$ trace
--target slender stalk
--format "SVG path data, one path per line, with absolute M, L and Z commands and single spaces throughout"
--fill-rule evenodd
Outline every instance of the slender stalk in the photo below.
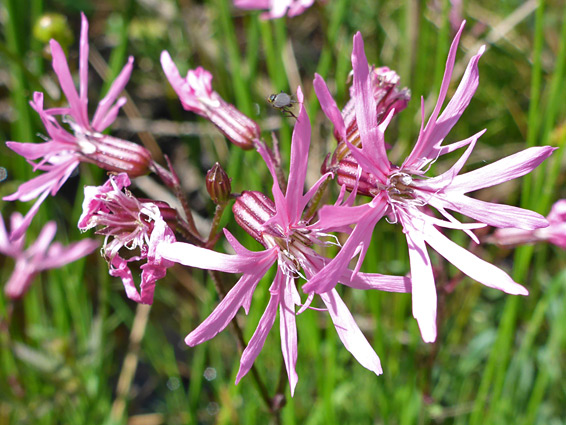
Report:
M 129 344 L 127 353 L 125 357 L 119 377 L 116 389 L 116 397 L 111 409 L 110 416 L 111 420 L 116 423 L 121 422 L 125 412 L 128 398 L 139 359 L 139 353 L 141 345 L 141 341 L 145 333 L 151 307 L 150 305 L 138 304 L 129 338 Z

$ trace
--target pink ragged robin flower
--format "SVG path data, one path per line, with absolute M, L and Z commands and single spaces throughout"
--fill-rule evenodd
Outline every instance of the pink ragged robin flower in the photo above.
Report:
M 56 40 L 51 40 L 50 45 L 53 59 L 52 64 L 59 81 L 61 88 L 70 106 L 62 108 L 44 109 L 43 94 L 36 91 L 31 105 L 39 115 L 48 133 L 45 143 L 29 143 L 7 142 L 7 146 L 24 157 L 34 165 L 34 169 L 46 172 L 22 184 L 15 193 L 2 199 L 11 201 L 16 200 L 24 201 L 37 200 L 25 217 L 21 230 L 15 229 L 14 237 L 18 237 L 28 225 L 42 203 L 49 194 L 55 195 L 81 161 L 93 163 L 109 171 L 126 172 L 133 177 L 148 173 L 152 155 L 143 147 L 134 143 L 109 136 L 102 133 L 115 119 L 126 98 L 118 98 L 129 79 L 133 65 L 133 57 L 129 58 L 128 62 L 110 88 L 107 94 L 99 103 L 92 120 L 89 121 L 87 108 L 88 104 L 87 90 L 88 86 L 88 21 L 82 13 L 79 60 L 79 92 L 76 90 L 63 49 Z M 66 128 L 55 118 L 62 115 L 62 121 L 69 127 Z
M 292 136 L 290 169 L 286 193 L 282 191 L 278 183 L 275 165 L 268 151 L 261 145 L 257 146 L 273 177 L 273 201 L 260 192 L 244 191 L 236 200 L 233 209 L 237 221 L 244 229 L 264 246 L 265 250 L 257 252 L 247 250 L 225 229 L 225 235 L 236 253 L 232 255 L 219 253 L 184 243 L 162 244 L 157 251 L 165 258 L 188 266 L 234 273 L 244 274 L 207 319 L 186 337 L 185 342 L 192 347 L 212 338 L 226 327 L 241 307 L 248 313 L 253 294 L 259 282 L 273 264 L 277 264 L 277 273 L 270 287 L 270 300 L 256 330 L 242 356 L 236 383 L 249 371 L 262 348 L 279 312 L 279 319 L 282 351 L 292 395 L 298 379 L 295 369 L 297 349 L 296 307 L 300 307 L 299 312 L 311 304 L 312 295 L 303 303 L 297 287 L 298 278 L 309 279 L 320 274 L 328 259 L 321 256 L 313 249 L 313 245 L 322 244 L 327 230 L 303 220 L 304 209 L 320 185 L 328 176 L 324 176 L 304 194 L 311 129 L 309 120 L 303 105 L 303 96 L 299 87 L 297 95 L 301 107 Z M 336 290 L 332 289 L 319 295 L 333 322 L 337 332 L 344 345 L 362 365 L 377 374 L 383 373 L 379 359 Z M 410 280 L 404 277 L 359 273 L 355 276 L 346 268 L 338 275 L 325 273 L 322 279 L 333 283 L 338 281 L 355 288 L 364 289 L 377 289 L 394 292 L 410 292 Z
M 412 284 L 413 315 L 418 322 L 424 342 L 433 342 L 436 337 L 436 292 L 432 268 L 426 245 L 430 246 L 464 273 L 485 285 L 512 294 L 526 295 L 528 291 L 500 269 L 482 260 L 444 236 L 436 227 L 461 229 L 478 242 L 471 229 L 487 225 L 531 229 L 546 227 L 548 222 L 537 213 L 515 207 L 481 201 L 468 197 L 466 193 L 492 186 L 528 174 L 551 154 L 554 148 L 546 146 L 530 148 L 468 173 L 458 175 L 484 130 L 462 141 L 443 145 L 444 139 L 466 109 L 478 85 L 479 78 L 477 64 L 484 51 L 483 47 L 470 61 L 458 89 L 442 113 L 440 112 L 448 90 L 459 40 L 465 24 L 462 24 L 451 46 L 437 104 L 425 126 L 424 119 L 414 148 L 400 167 L 390 164 L 385 148 L 385 132 L 393 113 L 378 125 L 361 33 L 355 35 L 352 56 L 356 117 L 361 139 L 361 149 L 349 144 L 354 164 L 350 160 L 338 174 L 358 177 L 342 180 L 350 189 L 371 197 L 371 202 L 357 206 L 324 206 L 319 214 L 323 224 L 336 226 L 357 223 L 355 228 L 337 256 L 316 276 L 302 288 L 308 292 L 324 293 L 335 285 L 322 280 L 323 272 L 340 274 L 359 250 L 358 270 L 367 250 L 375 224 L 384 216 L 402 225 L 408 242 Z M 344 134 L 344 124 L 336 110 L 324 81 L 318 75 L 314 84 L 322 108 L 340 133 Z M 428 166 L 440 156 L 466 146 L 466 150 L 452 168 L 439 176 L 430 178 L 426 176 Z M 479 223 L 461 224 L 448 210 L 456 211 L 475 220 Z M 444 219 L 439 219 L 426 213 L 427 206 L 435 208 Z
M 260 130 L 258 124 L 238 110 L 235 106 L 228 103 L 216 92 L 212 88 L 212 75 L 202 67 L 198 67 L 194 70 L 189 70 L 186 77 L 182 78 L 176 66 L 167 51 L 162 51 L 161 56 L 161 64 L 166 77 L 178 96 L 184 109 L 195 113 L 209 120 L 233 143 L 243 149 L 252 149 L 260 137 Z
M 166 205 L 152 201 L 143 201 L 136 198 L 125 188 L 131 184 L 126 172 L 115 176 L 111 175 L 104 185 L 97 187 L 89 186 L 85 187 L 85 199 L 83 203 L 83 210 L 78 226 L 82 231 L 97 227 L 97 233 L 105 236 L 102 253 L 108 262 L 111 275 L 122 279 L 128 298 L 139 303 L 152 304 L 156 281 L 164 277 L 167 269 L 174 264 L 161 257 L 156 250 L 158 244 L 166 244 L 176 242 L 173 232 L 165 220 L 175 214 L 174 210 Z M 141 272 L 140 292 L 137 289 L 128 263 L 138 261 L 146 262 L 140 266 Z M 137 251 L 134 255 L 124 257 L 124 250 Z
M 273 19 L 280 18 L 286 15 L 292 17 L 302 14 L 307 9 L 312 6 L 315 0 L 234 0 L 234 6 L 237 8 L 249 10 L 268 10 L 260 15 L 262 19 Z
M 13 238 L 13 229 L 22 229 L 23 216 L 16 212 L 11 215 L 11 231 L 8 235 L 2 216 L 0 214 L 0 253 L 15 260 L 15 267 L 4 288 L 5 294 L 10 298 L 19 298 L 23 296 L 37 275 L 45 270 L 58 268 L 75 261 L 93 252 L 99 244 L 95 240 L 87 239 L 64 246 L 57 242 L 51 243 L 57 231 L 57 226 L 54 221 L 50 221 L 44 226 L 36 240 L 28 248 L 24 250 L 26 226 L 23 230 L 23 234 Z
M 515 228 L 504 228 L 496 229 L 493 235 L 486 239 L 487 242 L 494 243 L 503 246 L 513 246 L 543 242 L 548 242 L 566 250 L 566 199 L 561 199 L 553 205 L 550 212 L 546 218 L 549 223 L 549 227 L 530 230 Z

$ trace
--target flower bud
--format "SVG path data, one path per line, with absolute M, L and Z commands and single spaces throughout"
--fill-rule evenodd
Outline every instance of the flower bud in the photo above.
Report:
M 371 174 L 360 169 L 356 160 L 351 155 L 340 161 L 336 170 L 337 182 L 340 185 L 345 185 L 347 190 L 351 192 L 357 184 L 357 193 L 360 194 L 370 196 L 372 197 L 376 195 L 376 188 L 380 186 L 379 181 Z
M 405 109 L 410 99 L 410 91 L 405 88 L 400 90 L 398 89 L 400 78 L 395 72 L 386 67 L 372 68 L 370 74 L 372 88 L 377 110 L 377 123 L 380 123 L 394 107 L 396 114 Z M 342 114 L 346 128 L 346 132 L 348 141 L 355 146 L 360 146 L 360 138 L 357 125 L 355 113 L 355 103 L 353 97 L 353 86 L 350 89 L 351 98 L 342 110 Z M 340 140 L 340 136 L 335 129 L 334 134 L 337 140 Z M 343 159 L 339 155 L 338 160 Z
M 152 159 L 151 153 L 144 147 L 135 143 L 103 134 L 96 133 L 92 134 L 84 134 L 77 142 L 84 160 L 93 163 L 106 170 L 118 173 L 123 172 L 127 173 L 131 177 L 136 177 L 150 173 L 149 169 Z
M 275 205 L 272 200 L 260 192 L 254 191 L 244 191 L 241 195 L 237 197 L 232 209 L 236 221 L 246 232 L 263 245 L 266 246 L 263 236 L 264 233 L 268 233 L 274 236 L 283 237 L 283 235 L 274 228 L 266 228 L 265 223 L 276 214 Z
M 231 193 L 231 180 L 217 161 L 212 168 L 206 173 L 206 188 L 212 200 L 216 204 L 225 204 L 229 200 Z

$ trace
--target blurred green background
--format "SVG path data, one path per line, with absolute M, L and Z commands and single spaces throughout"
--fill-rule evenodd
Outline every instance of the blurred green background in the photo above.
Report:
M 269 413 L 250 374 L 234 386 L 240 353 L 230 327 L 211 341 L 190 349 L 182 341 L 213 309 L 218 299 L 212 283 L 204 271 L 175 267 L 158 284 L 152 309 L 128 301 L 119 280 L 108 276 L 106 263 L 97 253 L 61 269 L 41 274 L 23 300 L 13 302 L 0 295 L 0 424 L 204 424 L 213 423 L 358 424 L 566 424 L 566 253 L 545 244 L 506 251 L 491 245 L 472 246 L 464 234 L 454 233 L 451 238 L 507 271 L 531 291 L 528 297 L 508 296 L 464 277 L 430 250 L 435 267 L 439 297 L 438 338 L 435 344 L 424 344 L 411 313 L 411 295 L 358 291 L 340 288 L 340 292 L 381 359 L 384 372 L 379 378 L 359 365 L 341 344 L 327 314 L 308 310 L 299 317 L 298 387 L 292 399 L 284 378 L 281 386 L 282 362 L 277 325 L 273 329 L 255 365 L 271 395 L 281 387 L 287 402 L 278 415 Z M 421 95 L 430 111 L 436 99 L 454 29 L 450 18 L 468 20 L 461 40 L 450 98 L 470 57 L 485 43 L 487 50 L 480 62 L 480 85 L 472 103 L 446 140 L 459 140 L 487 128 L 468 163 L 468 170 L 533 145 L 562 146 L 566 139 L 566 8 L 563 1 L 393 2 L 330 0 L 318 3 L 297 18 L 262 21 L 257 12 L 237 11 L 229 0 L 193 1 L 140 0 L 100 1 L 4 0 L 0 5 L 0 141 L 36 142 L 44 129 L 28 103 L 34 91 L 43 91 L 49 107 L 65 103 L 51 68 L 46 40 L 55 35 L 66 48 L 72 68 L 77 66 L 80 11 L 85 11 L 90 23 L 90 106 L 94 107 L 130 55 L 135 57 L 135 70 L 126 89 L 131 99 L 110 131 L 113 135 L 145 144 L 158 157 L 165 153 L 171 156 L 205 233 L 214 208 L 204 188 L 204 173 L 216 160 L 230 173 L 234 192 L 259 189 L 270 195 L 271 178 L 256 152 L 243 152 L 228 143 L 211 124 L 183 110 L 158 64 L 161 50 L 167 49 L 182 72 L 201 65 L 213 74 L 213 88 L 260 124 L 266 141 L 274 130 L 280 141 L 286 165 L 293 122 L 270 108 L 265 99 L 269 94 L 302 86 L 313 129 L 309 181 L 317 179 L 324 156 L 335 147 L 331 126 L 322 113 L 311 86 L 315 71 L 325 78 L 340 107 L 347 101 L 352 37 L 357 30 L 362 33 L 369 62 L 395 69 L 414 96 L 407 109 L 396 118 L 387 133 L 394 162 L 408 153 L 419 131 Z M 527 207 L 546 215 L 555 200 L 565 197 L 563 152 L 561 148 L 531 176 L 475 194 L 478 198 Z M 81 211 L 83 185 L 102 184 L 105 174 L 93 166 L 81 164 L 80 174 L 70 179 L 58 195 L 43 205 L 30 230 L 27 241 L 50 218 L 59 222 L 58 240 L 68 242 L 82 237 L 75 226 Z M 406 242 L 400 228 L 383 221 L 378 227 L 363 270 L 401 275 L 409 271 Z M 31 166 L 1 143 L 0 166 L 6 169 L 8 178 L 0 184 L 0 196 L 8 195 L 32 175 Z M 249 315 L 237 317 L 248 340 L 267 304 L 271 273 L 257 288 Z M 136 195 L 166 199 L 167 192 L 147 177 L 137 180 Z M 260 250 L 260 245 L 238 228 L 227 210 L 222 221 L 249 249 Z M 28 211 L 29 204 L 0 202 L 5 221 L 13 210 Z M 10 259 L 0 258 L 0 279 L 5 283 L 14 265 Z M 38 19 L 55 12 L 53 27 L 38 28 Z M 446 169 L 455 158 L 436 162 L 435 171 Z M 230 285 L 238 277 L 225 276 Z

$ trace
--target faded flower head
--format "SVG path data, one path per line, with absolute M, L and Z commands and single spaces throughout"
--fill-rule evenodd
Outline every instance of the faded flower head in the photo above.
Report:
M 87 239 L 64 246 L 57 242 L 52 242 L 57 230 L 56 222 L 50 221 L 44 226 L 36 240 L 26 249 L 24 249 L 26 227 L 23 234 L 17 237 L 13 237 L 14 229 L 21 229 L 23 218 L 21 214 L 16 212 L 11 215 L 11 231 L 8 235 L 2 216 L 0 214 L 0 253 L 15 260 L 14 270 L 4 288 L 5 294 L 11 298 L 19 298 L 24 295 L 36 276 L 42 271 L 61 267 L 87 255 L 95 250 L 98 244 L 95 240 Z
M 156 280 L 165 277 L 166 269 L 173 264 L 156 253 L 158 244 L 175 242 L 174 233 L 163 218 L 176 214 L 170 207 L 150 201 L 142 201 L 136 198 L 126 188 L 131 184 L 127 174 L 123 173 L 116 176 L 110 176 L 108 181 L 102 186 L 98 187 L 89 186 L 85 187 L 85 199 L 83 203 L 83 210 L 78 226 L 82 231 L 97 227 L 97 233 L 105 236 L 102 252 L 109 264 L 110 274 L 121 278 L 128 297 L 137 302 L 145 304 L 152 304 Z M 142 271 L 140 289 L 139 293 L 136 287 L 128 262 L 145 261 L 140 267 Z M 120 252 L 124 248 L 137 254 L 124 258 Z
M 260 130 L 257 123 L 238 110 L 235 106 L 228 103 L 216 92 L 212 90 L 212 75 L 201 67 L 188 71 L 186 77 L 182 78 L 176 66 L 167 51 L 162 51 L 161 56 L 161 63 L 166 77 L 178 96 L 184 109 L 195 113 L 209 120 L 233 143 L 243 149 L 252 149 L 260 136 Z
M 42 202 L 50 194 L 54 196 L 76 168 L 80 162 L 91 162 L 108 171 L 126 172 L 133 177 L 148 173 L 152 158 L 150 153 L 143 147 L 134 143 L 106 135 L 102 133 L 115 119 L 122 105 L 126 102 L 126 98 L 118 98 L 130 77 L 133 65 L 133 57 L 129 58 L 128 62 L 111 86 L 107 94 L 99 103 L 91 122 L 88 117 L 88 23 L 86 17 L 82 14 L 79 61 L 79 91 L 77 92 L 63 49 L 56 40 L 51 40 L 50 44 L 53 58 L 52 65 L 69 105 L 63 108 L 44 109 L 43 94 L 37 91 L 31 104 L 39 115 L 48 133 L 45 143 L 29 143 L 7 142 L 7 146 L 30 161 L 34 166 L 34 170 L 40 170 L 46 172 L 22 184 L 14 194 L 4 197 L 5 200 L 14 200 L 27 201 L 38 198 L 36 202 L 25 217 L 21 231 L 16 230 L 15 237 L 19 236 L 29 224 Z M 61 123 L 56 117 L 62 117 Z M 40 159 L 37 163 L 31 162 Z

